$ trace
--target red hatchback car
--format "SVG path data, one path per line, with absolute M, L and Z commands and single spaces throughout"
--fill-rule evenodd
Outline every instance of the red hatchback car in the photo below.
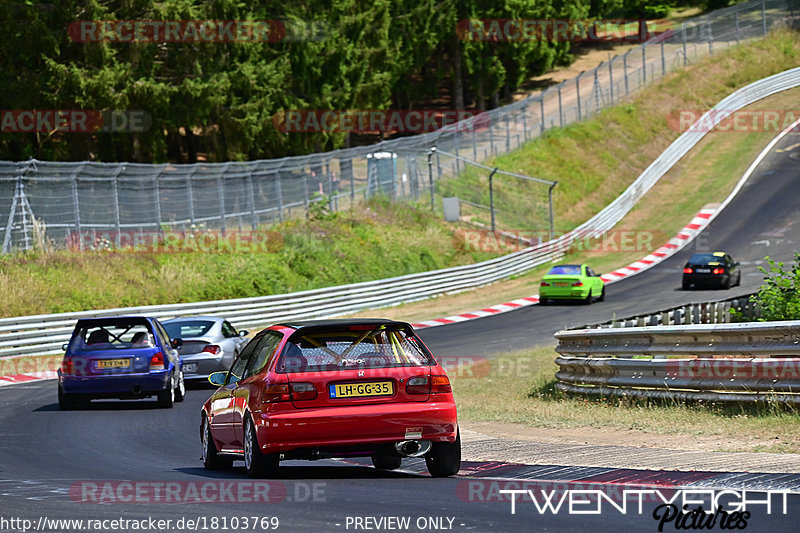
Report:
M 277 470 L 280 460 L 370 456 L 375 468 L 391 470 L 400 467 L 402 457 L 425 457 L 429 473 L 436 478 L 455 475 L 460 467 L 461 450 L 456 409 L 448 376 L 408 323 L 381 319 L 303 321 L 280 324 L 261 331 L 247 344 L 229 371 L 212 374 L 208 379 L 219 388 L 203 406 L 201 428 L 204 466 L 209 469 L 230 467 L 234 460 L 243 460 L 248 473 L 253 476 L 269 475 Z

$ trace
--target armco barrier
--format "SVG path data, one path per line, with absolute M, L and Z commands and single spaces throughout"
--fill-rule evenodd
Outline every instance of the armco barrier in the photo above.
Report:
M 593 233 L 600 235 L 614 227 L 672 166 L 706 135 L 708 127 L 699 131 L 686 131 L 675 141 L 617 198 L 597 214 L 571 232 L 549 242 L 501 257 L 475 264 L 381 280 L 272 296 L 205 302 L 124 308 L 0 319 L 0 356 L 59 353 L 61 344 L 68 338 L 71 326 L 77 318 L 121 314 L 144 314 L 164 318 L 180 315 L 215 314 L 224 315 L 241 326 L 256 326 L 280 320 L 329 317 L 371 308 L 384 307 L 478 287 L 527 271 L 541 264 L 560 258 L 574 237 Z M 766 97 L 800 85 L 800 67 L 759 80 L 734 92 L 697 120 L 703 124 L 722 121 L 724 113 L 735 111 Z
M 729 324 L 666 326 L 569 330 L 556 333 L 559 370 L 556 375 L 558 389 L 566 392 L 593 396 L 640 397 L 665 399 L 719 401 L 755 401 L 768 399 L 786 403 L 800 404 L 800 321 Z

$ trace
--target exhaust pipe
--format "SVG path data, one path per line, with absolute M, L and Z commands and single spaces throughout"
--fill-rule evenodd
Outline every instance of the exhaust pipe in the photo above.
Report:
M 133 394 L 138 395 L 140 395 L 142 392 L 142 386 L 137 384 L 132 387 L 132 390 Z
M 395 448 L 398 454 L 404 457 L 420 457 L 426 454 L 431 449 L 432 443 L 428 440 L 407 440 L 395 443 Z

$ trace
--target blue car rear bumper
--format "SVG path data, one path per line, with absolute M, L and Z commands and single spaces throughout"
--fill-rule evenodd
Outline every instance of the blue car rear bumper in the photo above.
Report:
M 59 374 L 59 384 L 63 393 L 97 397 L 141 397 L 153 395 L 166 389 L 169 383 L 169 370 L 163 370 L 137 374 L 94 376 L 63 376 Z

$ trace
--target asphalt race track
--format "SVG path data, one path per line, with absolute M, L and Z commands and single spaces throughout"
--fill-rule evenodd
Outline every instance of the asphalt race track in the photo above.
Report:
M 0 387 L 0 531 L 129 531 L 142 529 L 110 520 L 172 520 L 170 524 L 145 523 L 149 531 L 269 531 L 278 518 L 278 531 L 580 531 L 658 531 L 658 521 L 651 516 L 659 502 L 652 497 L 622 513 L 606 501 L 600 514 L 570 514 L 565 506 L 557 513 L 541 512 L 521 495 L 513 513 L 509 500 L 497 498 L 499 488 L 570 488 L 599 488 L 613 495 L 626 488 L 648 487 L 649 480 L 668 493 L 677 486 L 702 486 L 703 472 L 616 472 L 580 467 L 566 473 L 564 467 L 505 465 L 494 463 L 465 463 L 458 478 L 432 479 L 420 472 L 419 461 L 404 460 L 402 472 L 381 473 L 359 461 L 286 462 L 279 478 L 254 484 L 240 468 L 214 473 L 205 472 L 200 459 L 199 408 L 210 393 L 209 389 L 189 390 L 185 401 L 168 410 L 155 408 L 155 402 L 94 402 L 85 409 L 67 412 L 58 410 L 55 381 Z M 572 305 L 534 306 L 476 321 L 427 329 L 421 334 L 435 352 L 444 355 L 483 355 L 552 342 L 552 333 L 561 328 L 608 320 L 612 313 L 625 316 L 689 302 L 755 291 L 761 279 L 755 267 L 765 255 L 789 260 L 800 236 L 799 134 L 788 135 L 765 160 L 739 195 L 692 246 L 648 271 L 609 286 L 606 302 L 587 306 Z M 680 274 L 685 258 L 697 249 L 724 249 L 743 264 L 743 286 L 729 291 L 681 291 Z M 768 515 L 763 505 L 751 508 L 745 531 L 795 532 L 800 511 L 800 493 L 776 501 Z M 52 525 L 52 519 L 109 520 L 104 524 Z M 410 518 L 408 525 L 369 519 Z M 589 479 L 581 485 L 565 485 L 564 479 Z M 665 524 L 664 531 L 676 531 L 675 522 Z M 750 497 L 763 500 L 767 494 L 755 492 Z

